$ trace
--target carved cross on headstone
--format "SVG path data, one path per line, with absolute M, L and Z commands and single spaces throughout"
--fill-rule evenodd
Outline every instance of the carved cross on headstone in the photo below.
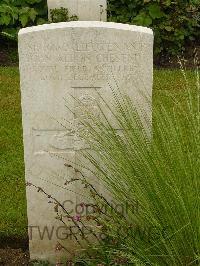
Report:
M 49 13 L 49 19 L 50 17 L 50 10 L 63 7 L 63 8 L 67 8 L 69 11 L 70 16 L 72 15 L 76 15 L 78 16 L 78 20 L 83 21 L 107 21 L 107 14 L 106 10 L 107 6 L 107 0 L 47 0 Z

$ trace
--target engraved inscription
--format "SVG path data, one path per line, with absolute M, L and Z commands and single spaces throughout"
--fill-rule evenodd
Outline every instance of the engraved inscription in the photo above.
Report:
M 28 44 L 30 51 L 28 54 L 29 59 L 34 63 L 32 66 L 27 66 L 31 69 L 30 73 L 34 78 L 36 75 L 38 80 L 67 80 L 71 81 L 75 80 L 86 81 L 91 80 L 106 81 L 110 80 L 113 75 L 117 80 L 131 78 L 137 75 L 137 67 L 140 60 L 141 50 L 137 42 L 118 43 L 114 42 L 103 43 L 97 40 L 96 42 L 92 41 L 85 42 L 79 41 L 74 41 L 72 36 L 68 43 L 64 42 L 55 41 L 52 43 L 45 43 L 37 45 L 35 44 Z M 43 50 L 42 57 L 37 51 L 42 49 Z M 23 68 L 27 68 L 26 64 Z M 27 54 L 23 56 L 27 56 Z

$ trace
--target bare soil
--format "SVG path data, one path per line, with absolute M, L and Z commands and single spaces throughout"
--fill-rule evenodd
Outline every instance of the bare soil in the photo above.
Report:
M 5 239 L 7 238 L 1 238 L 0 241 L 0 266 L 14 266 L 29 265 L 29 258 L 28 243 L 28 239 L 11 238 Z
M 9 248 L 1 249 L 0 250 L 0 265 L 3 266 L 14 266 L 29 265 L 29 254 L 28 250 L 26 251 L 21 250 L 23 249 L 12 249 L 8 247 Z
M 194 47 L 188 47 L 186 50 L 186 52 L 179 56 L 169 57 L 164 55 L 159 56 L 159 58 L 154 58 L 154 65 L 156 68 L 175 69 L 180 69 L 180 65 L 179 60 L 180 59 L 186 69 L 191 69 L 196 68 L 196 66 L 194 62 L 194 58 L 196 57 L 199 65 L 200 61 L 200 45 L 198 45 Z
M 0 66 L 17 66 L 18 64 L 18 52 L 17 43 L 13 41 L 14 42 L 9 42 L 3 38 L 0 37 Z

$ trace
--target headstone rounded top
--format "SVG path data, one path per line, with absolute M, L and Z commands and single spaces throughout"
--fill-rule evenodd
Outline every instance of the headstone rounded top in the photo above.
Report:
M 90 21 L 73 21 L 71 22 L 65 22 L 57 23 L 45 24 L 37 26 L 30 27 L 24 28 L 19 31 L 19 35 L 25 34 L 27 33 L 43 31 L 47 30 L 51 30 L 69 28 L 102 28 L 113 29 L 129 31 L 139 32 L 153 35 L 153 31 L 149 28 L 141 26 L 132 25 L 119 23 L 110 22 Z

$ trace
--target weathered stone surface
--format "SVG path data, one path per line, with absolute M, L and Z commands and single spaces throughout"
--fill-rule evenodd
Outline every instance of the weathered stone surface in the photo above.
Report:
M 64 163 L 75 163 L 78 159 L 79 151 L 86 148 L 79 136 L 80 125 L 76 119 L 76 113 L 80 114 L 81 109 L 74 97 L 78 99 L 94 111 L 98 112 L 97 102 L 101 104 L 100 95 L 109 102 L 112 101 L 111 87 L 119 87 L 122 93 L 129 95 L 134 102 L 141 105 L 151 121 L 151 111 L 148 104 L 143 101 L 140 91 L 147 93 L 151 96 L 152 88 L 153 50 L 153 35 L 151 30 L 147 28 L 113 23 L 95 22 L 71 22 L 45 25 L 23 29 L 19 33 L 19 50 L 21 85 L 23 118 L 23 128 L 25 155 L 26 181 L 42 188 L 49 194 L 56 198 L 61 202 L 67 200 L 66 207 L 74 210 L 76 203 L 80 202 L 79 194 L 85 194 L 81 187 L 71 185 L 64 189 L 64 181 L 77 175 L 73 169 L 65 167 Z M 51 204 L 48 204 L 48 200 L 42 192 L 38 192 L 29 186 L 27 192 L 28 216 L 30 233 L 30 253 L 32 259 L 44 259 L 55 260 L 55 246 L 58 241 L 62 242 L 69 250 L 75 249 L 75 241 L 68 239 L 61 241 L 64 236 L 61 222 L 55 219 L 55 213 Z M 59 122 L 64 118 L 70 122 L 65 129 Z M 47 232 L 42 236 L 45 226 L 49 230 L 51 241 L 47 236 Z M 75 115 L 65 107 L 66 101 L 75 114 Z
M 50 10 L 56 8 L 62 8 L 60 7 L 68 8 L 69 12 L 70 15 L 74 15 L 74 14 L 78 16 L 80 21 L 107 21 L 107 10 L 106 12 L 107 6 L 107 0 L 48 0 L 49 17 L 50 19 Z

